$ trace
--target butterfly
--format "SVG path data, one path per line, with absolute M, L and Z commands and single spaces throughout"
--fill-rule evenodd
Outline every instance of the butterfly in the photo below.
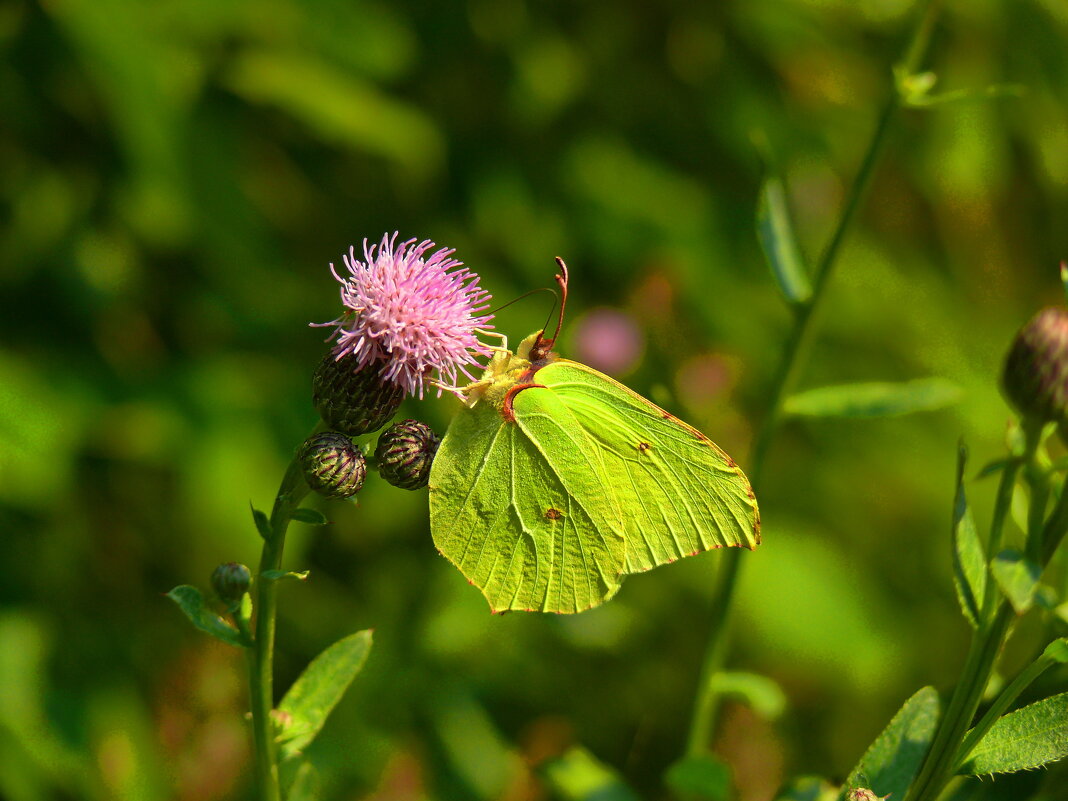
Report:
M 702 433 L 606 375 L 551 352 L 562 324 L 567 288 L 567 267 L 559 258 L 562 274 L 555 276 L 564 294 L 555 335 L 548 339 L 541 330 L 524 339 L 514 353 L 505 346 L 496 350 L 481 379 L 462 389 L 466 404 L 452 421 L 434 459 L 429 480 L 431 533 L 436 546 L 485 596 L 494 612 L 514 610 L 575 613 L 600 605 L 615 594 L 625 576 L 710 549 L 728 546 L 756 547 L 760 540 L 760 517 L 752 487 L 736 462 Z

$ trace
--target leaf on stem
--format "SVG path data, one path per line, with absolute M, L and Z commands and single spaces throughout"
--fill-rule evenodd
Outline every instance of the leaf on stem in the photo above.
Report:
M 742 672 L 715 673 L 711 679 L 713 691 L 718 695 L 733 696 L 743 701 L 760 716 L 767 720 L 773 720 L 779 717 L 786 707 L 786 698 L 780 686 L 768 677 L 752 673 Z
M 294 510 L 291 516 L 292 520 L 305 523 L 312 525 L 327 525 L 330 521 L 322 514 L 316 510 L 308 508 L 301 508 Z
M 538 767 L 538 771 L 559 797 L 567 801 L 639 801 L 637 794 L 625 784 L 615 771 L 603 763 L 582 747 L 573 747 L 561 756 L 545 761 Z
M 682 758 L 670 766 L 664 777 L 665 785 L 675 796 L 700 801 L 727 801 L 731 796 L 731 777 L 730 770 L 726 763 L 709 754 Z
M 1008 714 L 997 720 L 961 767 L 960 772 L 973 775 L 1005 773 L 1036 768 L 1068 756 L 1068 693 L 1062 693 L 1042 700 Z
M 940 378 L 925 378 L 902 382 L 883 382 L 859 383 L 822 387 L 805 391 L 787 398 L 784 404 L 784 413 L 796 416 L 865 418 L 900 416 L 916 412 L 940 409 L 958 401 L 961 395 L 960 387 L 947 380 Z
M 286 693 L 278 708 L 279 716 L 287 722 L 278 736 L 278 742 L 283 743 L 283 756 L 287 757 L 301 750 L 311 743 L 353 680 L 365 664 L 372 642 L 372 630 L 364 630 L 348 636 L 331 645 L 312 661 Z
M 953 569 L 955 588 L 963 614 L 973 628 L 978 629 L 986 591 L 987 579 L 986 559 L 983 546 L 979 538 L 972 513 L 967 501 L 963 483 L 968 450 L 961 444 L 958 453 L 958 459 L 952 530 L 953 548 Z
M 206 606 L 200 590 L 195 587 L 187 585 L 180 585 L 168 592 L 167 597 L 174 601 L 194 626 L 201 631 L 229 644 L 240 647 L 247 647 L 249 644 L 239 631 Z
M 272 529 L 267 515 L 263 511 L 256 509 L 250 502 L 250 507 L 257 530 L 262 538 L 266 541 L 272 540 L 273 535 Z
M 318 801 L 321 796 L 321 783 L 318 772 L 310 762 L 304 761 L 297 770 L 286 794 L 286 801 Z
M 796 240 L 787 204 L 785 187 L 781 178 L 775 173 L 765 179 L 760 191 L 756 221 L 758 238 L 768 263 L 782 293 L 789 302 L 797 304 L 804 303 L 811 297 L 812 291 L 801 250 Z
M 902 797 L 917 774 L 930 745 L 940 713 L 939 696 L 932 686 L 922 688 L 910 697 L 868 749 L 846 780 L 846 787 L 867 786 L 879 796 L 891 794 L 893 798 Z
M 1033 606 L 1042 568 L 1018 551 L 1009 549 L 998 554 L 991 564 L 991 572 L 995 580 L 1019 616 L 1023 614 Z
M 278 569 L 273 569 L 262 572 L 261 577 L 266 580 L 275 581 L 286 579 L 292 579 L 304 581 L 308 578 L 310 571 L 286 571 Z
M 840 795 L 838 790 L 825 779 L 815 776 L 802 776 L 793 779 L 783 786 L 775 797 L 775 801 L 838 801 Z

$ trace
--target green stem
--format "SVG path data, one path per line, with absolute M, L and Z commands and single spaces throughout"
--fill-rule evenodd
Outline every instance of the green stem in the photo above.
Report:
M 286 533 L 292 514 L 308 491 L 303 479 L 300 464 L 295 458 L 290 464 L 281 483 L 270 518 L 271 537 L 264 541 L 259 568 L 255 582 L 255 637 L 249 660 L 250 693 L 256 780 L 259 801 L 280 801 L 281 797 L 271 712 L 273 708 L 273 661 L 277 605 L 277 582 L 261 578 L 266 571 L 280 569 Z
M 783 402 L 794 390 L 808 355 L 815 332 L 815 324 L 842 245 L 865 196 L 894 120 L 902 105 L 902 95 L 896 85 L 881 112 L 873 135 L 861 163 L 832 236 L 815 269 L 812 295 L 806 304 L 798 307 L 793 328 L 773 382 L 768 410 L 755 438 L 748 462 L 750 480 L 754 487 L 761 487 L 766 455 L 782 421 Z M 722 670 L 726 660 L 734 594 L 741 566 L 741 555 L 736 549 L 723 554 L 714 594 L 711 621 L 712 626 L 702 666 L 687 742 L 687 753 L 692 756 L 706 751 L 718 714 L 718 699 L 712 679 Z M 906 49 L 906 54 L 898 69 L 899 74 L 910 75 L 917 70 L 928 47 L 941 0 L 926 0 Z

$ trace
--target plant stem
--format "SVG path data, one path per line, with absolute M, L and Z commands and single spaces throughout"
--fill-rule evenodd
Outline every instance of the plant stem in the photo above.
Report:
M 767 453 L 781 422 L 784 401 L 794 390 L 808 355 L 815 332 L 815 324 L 842 245 L 865 196 L 894 120 L 903 103 L 900 87 L 896 84 L 879 116 L 874 133 L 863 158 L 832 236 L 818 263 L 814 274 L 812 295 L 806 303 L 798 307 L 793 328 L 773 382 L 769 407 L 753 444 L 748 462 L 749 477 L 754 487 L 760 487 Z M 740 552 L 732 549 L 723 555 L 713 599 L 710 635 L 703 662 L 687 742 L 687 754 L 693 756 L 705 752 L 715 727 L 719 703 L 712 679 L 724 666 L 728 649 L 734 595 L 742 562 Z M 908 77 L 916 72 L 927 50 L 941 0 L 925 0 L 897 73 Z
M 303 479 L 300 464 L 295 457 L 287 469 L 276 497 L 270 518 L 271 537 L 264 541 L 258 572 L 255 581 L 255 636 L 249 660 L 250 695 L 257 791 L 260 801 L 280 801 L 281 795 L 271 713 L 273 706 L 273 660 L 277 603 L 277 582 L 262 578 L 266 571 L 280 569 L 286 532 L 292 514 L 308 491 Z

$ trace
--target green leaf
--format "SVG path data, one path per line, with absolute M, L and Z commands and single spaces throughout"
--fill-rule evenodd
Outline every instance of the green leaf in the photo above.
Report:
M 187 585 L 180 585 L 167 593 L 167 597 L 174 601 L 194 626 L 203 632 L 232 645 L 246 648 L 249 644 L 237 629 L 225 621 L 218 615 L 205 606 L 203 596 L 198 588 Z
M 539 766 L 538 771 L 555 792 L 566 801 L 639 801 L 637 794 L 623 782 L 616 772 L 598 760 L 584 748 L 574 746 L 562 755 L 546 761 Z
M 787 398 L 783 410 L 788 414 L 799 416 L 864 418 L 897 416 L 942 408 L 957 402 L 962 394 L 958 386 L 945 379 L 937 378 L 926 378 L 897 383 L 875 382 L 828 386 L 805 391 Z
M 306 747 L 320 731 L 328 716 L 365 663 L 372 643 L 372 630 L 364 630 L 345 637 L 329 647 L 313 660 L 286 693 L 278 709 L 281 718 L 286 721 L 277 739 L 284 744 L 283 755 L 288 756 Z
M 300 508 L 291 513 L 292 520 L 313 525 L 327 525 L 330 521 L 322 514 L 316 510 L 308 508 Z
M 683 758 L 671 765 L 665 775 L 665 784 L 675 795 L 698 801 L 725 801 L 730 797 L 731 781 L 730 768 L 723 762 L 710 755 Z
M 991 565 L 991 571 L 996 582 L 1012 605 L 1017 614 L 1023 614 L 1033 605 L 1041 572 L 1041 568 L 1018 551 L 1009 549 L 997 554 Z
M 1068 693 L 1062 693 L 1022 708 L 1000 718 L 975 748 L 960 769 L 962 773 L 977 775 L 1012 772 L 1036 768 L 1068 756 Z
M 909 698 L 883 731 L 872 744 L 846 780 L 846 787 L 867 786 L 879 796 L 891 794 L 893 798 L 902 798 L 917 773 L 929 747 L 940 712 L 940 701 L 936 691 L 928 685 Z
M 1013 457 L 994 459 L 982 467 L 976 477 L 977 479 L 981 479 L 1002 471 L 1016 461 Z
M 821 777 L 811 776 L 802 776 L 791 780 L 781 788 L 775 797 L 776 801 L 837 801 L 839 794 L 838 790 L 826 780 Z
M 783 295 L 792 303 L 804 303 L 810 298 L 812 291 L 802 254 L 796 240 L 787 204 L 785 186 L 779 175 L 770 175 L 763 183 L 760 193 L 756 220 L 758 238 L 768 263 Z
M 272 529 L 267 515 L 263 511 L 256 509 L 250 502 L 250 507 L 256 527 L 260 535 L 265 541 L 269 541 L 273 536 Z
M 316 801 L 320 798 L 321 784 L 318 772 L 310 762 L 304 761 L 297 770 L 286 794 L 286 801 Z
M 262 578 L 269 581 L 276 581 L 286 579 L 293 579 L 305 582 L 311 572 L 307 570 L 297 572 L 272 569 L 265 571 L 261 574 Z
M 711 680 L 716 694 L 733 696 L 742 700 L 764 719 L 773 720 L 779 717 L 786 707 L 786 697 L 779 685 L 768 677 L 756 674 L 743 672 L 716 673 Z
M 973 628 L 978 628 L 987 585 L 987 572 L 985 552 L 977 531 L 972 513 L 967 501 L 963 483 L 967 454 L 966 448 L 961 444 L 958 453 L 958 458 L 952 532 L 953 548 L 953 569 L 955 588 L 963 614 Z

